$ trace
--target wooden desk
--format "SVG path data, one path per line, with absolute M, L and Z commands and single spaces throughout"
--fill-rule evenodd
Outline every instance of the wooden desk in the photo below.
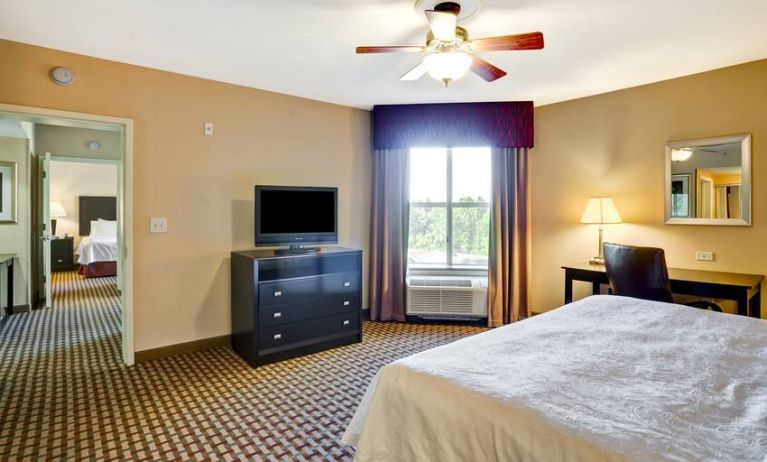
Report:
M 0 254 L 0 268 L 5 266 L 7 270 L 7 292 L 6 296 L 7 300 L 6 314 L 9 315 L 13 313 L 14 299 L 14 262 L 16 255 L 14 254 Z
M 736 301 L 738 314 L 757 318 L 761 318 L 761 284 L 765 277 L 760 275 L 720 272 L 688 269 L 669 268 L 672 293 Z M 592 294 L 600 294 L 600 284 L 609 284 L 604 266 L 587 263 L 562 266 L 565 271 L 565 303 L 572 303 L 573 281 L 583 281 L 592 283 Z

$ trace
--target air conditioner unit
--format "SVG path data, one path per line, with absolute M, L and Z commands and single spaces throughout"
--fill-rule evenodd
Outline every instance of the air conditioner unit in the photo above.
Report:
M 408 315 L 429 318 L 475 318 L 487 316 L 487 278 L 482 277 L 452 276 L 414 276 L 407 278 L 407 292 L 406 311 Z

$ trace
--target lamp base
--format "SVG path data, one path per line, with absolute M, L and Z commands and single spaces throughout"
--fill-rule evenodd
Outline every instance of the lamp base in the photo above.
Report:
M 606 263 L 605 262 L 604 258 L 600 257 L 594 257 L 589 260 L 590 265 L 591 264 L 596 265 L 603 265 Z

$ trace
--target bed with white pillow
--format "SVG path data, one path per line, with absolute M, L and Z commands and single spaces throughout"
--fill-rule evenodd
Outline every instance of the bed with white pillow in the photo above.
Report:
M 97 277 L 112 276 L 116 275 L 116 270 L 118 257 L 116 221 L 99 219 L 90 222 L 90 235 L 82 237 L 76 251 L 80 274 L 87 277 Z
M 549 461 L 767 461 L 767 321 L 701 310 L 685 306 L 613 296 L 595 296 L 517 323 L 499 328 L 399 360 L 382 368 L 372 381 L 342 440 L 357 447 L 357 462 L 390 461 Z

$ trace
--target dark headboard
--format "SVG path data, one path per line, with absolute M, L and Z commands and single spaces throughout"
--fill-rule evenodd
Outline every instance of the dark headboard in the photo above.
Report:
M 79 236 L 85 236 L 90 235 L 90 222 L 100 219 L 109 220 L 116 220 L 116 197 L 79 196 Z

